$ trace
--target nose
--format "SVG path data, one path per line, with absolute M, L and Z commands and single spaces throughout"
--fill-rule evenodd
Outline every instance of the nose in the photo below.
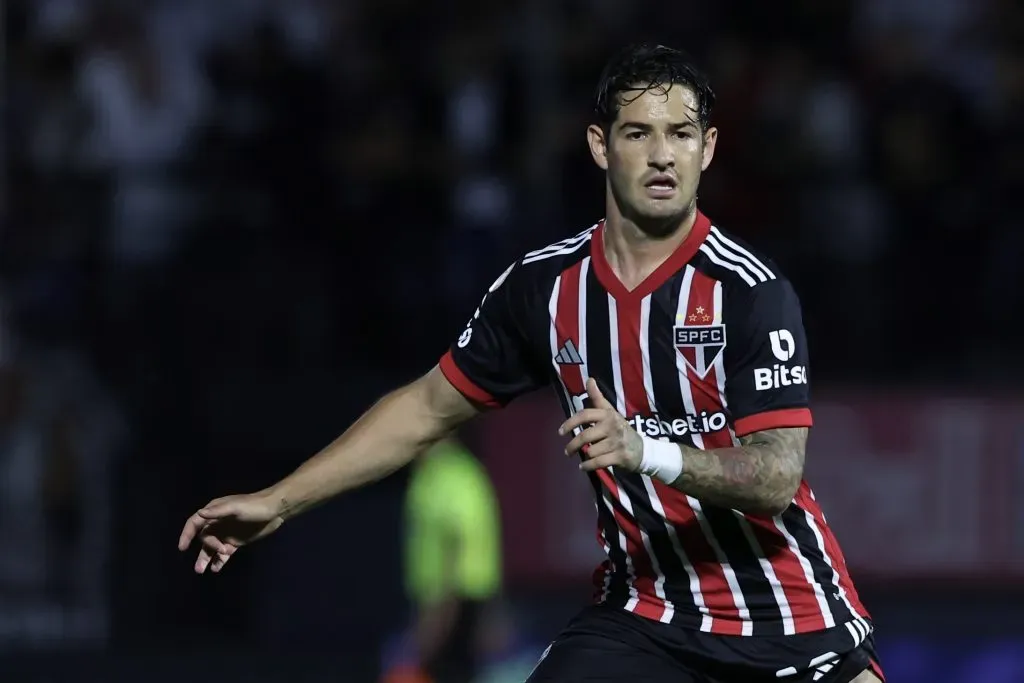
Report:
M 663 171 L 674 166 L 674 158 L 671 146 L 665 136 L 661 135 L 653 135 L 651 139 L 649 154 L 649 165 L 654 168 Z

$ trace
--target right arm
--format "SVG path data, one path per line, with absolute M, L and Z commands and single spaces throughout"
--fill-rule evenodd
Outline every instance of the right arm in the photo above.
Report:
M 198 537 L 202 544 L 195 571 L 219 571 L 238 548 L 266 536 L 280 527 L 285 520 L 308 510 L 348 490 L 379 480 L 410 462 L 418 454 L 486 407 L 498 407 L 546 382 L 546 377 L 531 360 L 516 314 L 523 302 L 521 290 L 507 284 L 517 264 L 513 264 L 493 283 L 460 337 L 442 358 L 438 366 L 418 380 L 385 396 L 337 439 L 277 484 L 256 493 L 215 499 L 193 514 L 186 522 L 177 545 L 183 551 Z
M 215 499 L 193 514 L 187 521 L 179 537 L 178 548 L 185 551 L 197 537 L 202 545 L 195 566 L 196 572 L 219 571 L 238 548 L 273 533 L 289 518 L 308 510 L 348 490 L 379 480 L 410 462 L 414 457 L 477 413 L 479 409 L 452 385 L 439 368 L 435 367 L 428 374 L 382 398 L 337 439 L 275 485 L 256 493 Z
M 379 480 L 404 466 L 422 452 L 478 413 L 480 409 L 454 388 L 437 366 L 419 379 L 390 393 L 381 399 L 340 436 L 287 477 L 264 492 L 277 504 L 283 519 L 293 517 L 348 490 Z
M 492 284 L 464 331 L 437 365 L 424 377 L 386 396 L 330 445 L 267 492 L 280 504 L 282 519 L 292 517 L 342 492 L 377 480 L 406 465 L 418 454 L 441 439 L 485 407 L 500 407 L 516 396 L 537 387 L 545 379 L 537 377 L 528 361 L 514 312 L 515 288 L 506 283 L 517 264 L 513 264 Z

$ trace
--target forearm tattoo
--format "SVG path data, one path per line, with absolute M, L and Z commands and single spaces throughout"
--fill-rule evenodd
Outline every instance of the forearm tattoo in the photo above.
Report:
M 684 461 L 683 472 L 672 486 L 701 501 L 753 514 L 778 514 L 788 506 L 796 492 L 802 478 L 808 428 L 780 428 L 753 433 L 740 438 L 741 446 L 704 450 L 682 446 Z

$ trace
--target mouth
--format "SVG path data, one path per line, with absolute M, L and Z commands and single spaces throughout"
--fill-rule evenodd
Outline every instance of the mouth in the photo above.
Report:
M 666 175 L 658 175 L 648 180 L 645 185 L 649 195 L 660 198 L 673 196 L 678 186 L 677 181 L 673 177 Z

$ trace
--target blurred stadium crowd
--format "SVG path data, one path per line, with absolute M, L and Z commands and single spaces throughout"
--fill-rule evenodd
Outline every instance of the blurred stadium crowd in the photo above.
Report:
M 166 630 L 186 608 L 181 567 L 165 561 L 180 518 L 211 491 L 262 485 L 317 448 L 385 388 L 430 366 L 461 327 L 489 283 L 517 254 L 582 230 L 602 216 L 604 187 L 583 143 L 593 85 L 607 53 L 630 39 L 653 38 L 689 49 L 707 66 L 718 93 L 719 152 L 701 187 L 701 204 L 711 217 L 777 257 L 803 298 L 817 384 L 993 386 L 1024 378 L 1024 224 L 1024 6 L 1012 0 L 853 0 L 616 2 L 612 0 L 357 1 L 303 0 L 10 0 L 6 3 L 5 152 L 7 161 L 0 240 L 0 543 L 0 578 L 4 605 L 55 595 L 82 607 L 83 634 L 106 620 L 157 584 L 178 587 L 148 604 Z M 130 556 L 138 574 L 108 585 L 106 552 L 120 562 Z M 130 552 L 114 540 L 134 538 Z

